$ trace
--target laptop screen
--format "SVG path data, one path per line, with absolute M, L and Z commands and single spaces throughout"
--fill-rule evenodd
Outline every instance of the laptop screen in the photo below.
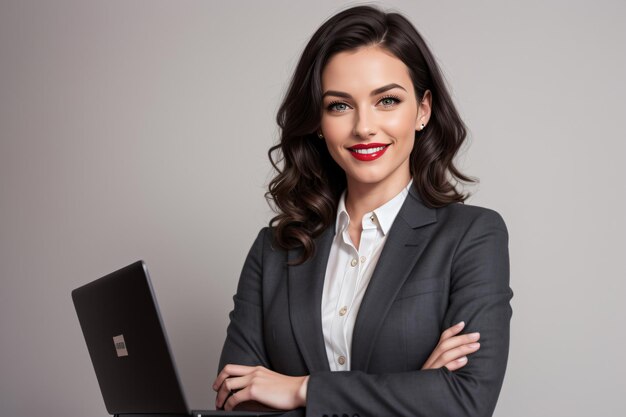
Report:
M 189 413 L 161 318 L 145 263 L 140 260 L 72 291 L 72 298 L 107 410 L 111 414 L 155 413 L 187 414 Z

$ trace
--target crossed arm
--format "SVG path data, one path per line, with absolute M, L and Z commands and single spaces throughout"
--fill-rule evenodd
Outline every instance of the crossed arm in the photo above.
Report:
M 265 229 L 260 232 L 247 257 L 234 299 L 235 307 L 230 314 L 230 322 L 219 366 L 220 372 L 213 388 L 218 391 L 216 406 L 223 406 L 229 391 L 235 391 L 237 398 L 228 399 L 227 408 L 240 401 L 252 400 L 271 408 L 286 410 L 306 406 L 306 417 L 338 414 L 413 416 L 423 417 L 442 416 L 466 416 L 487 417 L 493 414 L 501 388 L 508 358 L 512 290 L 509 286 L 508 232 L 502 217 L 494 210 L 485 210 L 476 217 L 457 247 L 452 264 L 449 302 L 443 325 L 448 328 L 462 320 L 480 331 L 481 345 L 465 366 L 453 372 L 447 366 L 396 373 L 370 374 L 360 371 L 318 372 L 305 376 L 288 376 L 271 371 L 265 352 L 262 331 L 261 281 L 262 277 L 262 242 Z

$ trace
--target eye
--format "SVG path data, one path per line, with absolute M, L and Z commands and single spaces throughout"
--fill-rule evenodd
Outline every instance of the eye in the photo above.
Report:
M 340 110 L 335 108 L 335 106 L 347 106 L 346 103 L 341 102 L 337 101 L 333 101 L 327 106 L 327 110 L 332 111 L 344 112 L 345 110 L 346 109 L 342 109 Z
M 390 107 L 394 104 L 398 104 L 402 102 L 399 97 L 392 95 L 388 95 L 384 97 L 378 102 L 386 102 L 382 104 L 385 107 Z
M 394 95 L 388 95 L 381 98 L 378 103 L 383 102 L 383 107 L 388 108 L 392 107 L 402 102 L 400 98 Z M 333 101 L 325 108 L 331 112 L 337 112 L 341 113 L 346 111 L 348 106 L 346 103 L 339 101 Z M 346 106 L 344 107 L 337 107 L 339 106 Z

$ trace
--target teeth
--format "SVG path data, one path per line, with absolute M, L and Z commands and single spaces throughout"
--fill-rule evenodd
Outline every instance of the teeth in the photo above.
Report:
M 382 146 L 384 147 L 380 147 L 365 149 L 353 149 L 350 151 L 362 154 L 371 154 L 382 150 L 386 147 Z

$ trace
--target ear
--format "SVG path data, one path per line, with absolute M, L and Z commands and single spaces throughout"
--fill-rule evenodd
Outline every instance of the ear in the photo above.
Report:
M 422 130 L 422 124 L 427 125 L 430 118 L 432 105 L 432 95 L 430 90 L 426 90 L 422 97 L 422 101 L 418 103 L 418 109 L 416 123 L 415 128 L 418 132 Z

